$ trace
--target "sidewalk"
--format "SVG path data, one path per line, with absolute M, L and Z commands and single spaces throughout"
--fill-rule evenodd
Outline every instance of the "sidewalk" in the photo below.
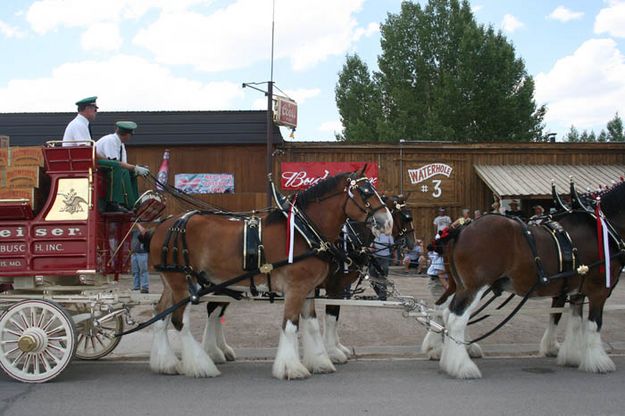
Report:
M 420 351 L 420 344 L 427 331 L 413 318 L 404 318 L 400 310 L 347 306 L 341 309 L 339 332 L 342 344 L 353 350 L 356 358 L 426 358 Z M 282 304 L 257 301 L 242 301 L 231 304 L 225 316 L 224 332 L 228 343 L 235 351 L 239 360 L 260 360 L 273 359 L 278 341 L 280 326 L 282 322 Z M 548 316 L 536 313 L 524 313 L 523 309 L 509 323 L 480 344 L 486 356 L 521 356 L 537 354 L 540 340 L 548 321 Z M 147 328 L 139 332 L 124 336 L 115 351 L 104 358 L 109 360 L 146 359 L 149 355 L 152 339 L 151 329 Z M 622 311 L 605 311 L 602 335 L 608 353 L 625 353 L 625 322 L 622 318 Z M 389 278 L 394 281 L 400 294 L 425 300 L 429 305 L 434 304 L 426 288 L 427 275 L 403 274 L 400 267 L 392 266 Z M 201 340 L 206 320 L 204 304 L 192 306 L 191 320 L 192 330 L 197 339 Z M 486 332 L 498 323 L 504 317 L 494 316 L 470 327 L 468 338 L 474 338 Z M 131 309 L 131 314 L 137 323 L 145 321 L 153 315 L 150 306 L 138 306 Z M 616 289 L 606 305 L 625 304 L 625 294 Z M 151 274 L 150 293 L 160 293 L 162 286 L 158 274 Z M 550 306 L 550 299 L 529 300 L 526 308 Z M 179 352 L 180 347 L 176 330 L 170 329 L 169 337 L 174 349 Z M 120 287 L 131 287 L 131 276 L 121 276 Z M 559 339 L 562 340 L 566 321 L 564 316 L 559 327 Z M 317 314 L 322 322 L 324 313 L 321 306 L 317 306 Z M 365 295 L 374 295 L 372 288 L 367 288 Z M 495 300 L 494 306 L 501 301 Z

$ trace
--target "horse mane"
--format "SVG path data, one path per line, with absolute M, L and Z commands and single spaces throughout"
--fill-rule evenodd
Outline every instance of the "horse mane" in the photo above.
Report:
M 318 183 L 303 191 L 296 192 L 293 197 L 296 201 L 297 207 L 300 209 L 306 209 L 311 203 L 316 201 L 325 196 L 329 193 L 336 189 L 337 185 L 345 183 L 346 179 L 351 173 L 346 172 L 335 175 L 318 182 Z M 284 217 L 280 209 L 276 209 L 271 212 L 267 218 L 267 224 L 271 223 L 278 222 L 284 219 Z
M 620 213 L 625 210 L 625 181 L 620 181 L 620 182 L 610 187 L 606 187 L 598 191 L 584 193 L 581 197 L 587 206 L 596 206 L 596 199 L 598 196 L 601 200 L 601 210 L 608 216 L 612 216 Z

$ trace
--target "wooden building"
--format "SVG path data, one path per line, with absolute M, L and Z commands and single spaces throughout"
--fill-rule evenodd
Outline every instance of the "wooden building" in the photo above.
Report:
M 398 144 L 366 144 L 350 145 L 342 143 L 285 143 L 282 147 L 283 153 L 276 162 L 275 172 L 279 172 L 280 161 L 356 161 L 377 163 L 379 168 L 379 188 L 390 194 L 408 194 L 409 205 L 412 209 L 417 236 L 429 240 L 435 235 L 435 229 L 432 223 L 439 207 L 445 207 L 452 220 L 460 217 L 463 208 L 470 209 L 472 218 L 474 210 L 490 211 L 492 202 L 502 199 L 504 209 L 513 198 L 518 200 L 525 215 L 529 218 L 533 204 L 540 204 L 547 210 L 552 206 L 550 193 L 551 179 L 555 180 L 558 192 L 568 194 L 570 175 L 580 190 L 595 189 L 600 185 L 607 185 L 625 175 L 625 144 L 615 143 L 556 143 L 464 144 L 436 142 L 407 142 Z

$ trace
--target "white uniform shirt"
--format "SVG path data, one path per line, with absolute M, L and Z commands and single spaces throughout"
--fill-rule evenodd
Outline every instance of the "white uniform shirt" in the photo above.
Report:
M 127 163 L 127 159 L 126 150 L 124 145 L 119 137 L 116 133 L 112 133 L 101 138 L 95 144 L 97 156 L 104 159 L 115 160 Z
M 74 143 L 77 141 L 91 140 L 91 135 L 89 129 L 89 120 L 79 113 L 67 126 L 64 133 L 63 140 L 63 146 L 78 146 L 82 145 L 87 146 L 90 144 L 86 142 L 80 143 Z
M 444 258 L 434 251 L 428 252 L 428 254 L 430 261 L 430 265 L 426 273 L 432 276 L 436 276 L 440 273 L 445 271 Z
M 437 232 L 439 232 L 450 225 L 451 225 L 452 222 L 450 217 L 448 216 L 444 216 L 440 215 L 434 218 L 433 224 L 437 227 Z

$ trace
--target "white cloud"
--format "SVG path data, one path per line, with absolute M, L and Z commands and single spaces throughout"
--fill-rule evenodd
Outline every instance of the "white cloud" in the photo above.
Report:
M 549 19 L 556 20 L 563 22 L 567 22 L 573 20 L 581 19 L 585 13 L 581 12 L 576 12 L 571 10 L 564 6 L 561 5 L 557 7 L 547 16 Z
M 118 25 L 114 23 L 96 23 L 88 28 L 81 36 L 81 45 L 83 49 L 91 51 L 95 50 L 102 51 L 118 51 L 122 45 L 123 41 Z
M 616 1 L 614 0 L 609 2 L 608 7 L 601 9 L 596 17 L 594 27 L 594 32 L 598 34 L 605 33 L 615 37 L 625 37 L 625 1 Z
M 5 22 L 0 20 L 0 34 L 7 38 L 20 38 L 24 36 L 24 33 L 19 30 L 18 28 L 11 25 Z
M 134 43 L 151 51 L 159 63 L 173 65 L 191 65 L 202 71 L 221 71 L 246 67 L 257 62 L 269 60 L 271 47 L 271 5 L 270 1 L 246 0 L 237 0 L 226 6 L 207 15 L 187 10 L 163 11 L 157 21 L 140 31 L 134 39 Z M 293 69 L 298 70 L 309 68 L 333 55 L 342 55 L 360 38 L 376 31 L 375 25 L 364 28 L 359 27 L 353 15 L 361 9 L 364 0 L 284 0 L 276 1 L 275 20 L 275 59 L 289 58 Z
M 116 0 L 96 1 L 74 0 L 38 0 L 33 3 L 26 12 L 26 18 L 35 32 L 43 34 L 61 27 L 70 27 L 87 28 L 97 23 L 106 22 L 117 22 L 122 19 L 136 19 L 144 15 L 151 9 L 160 9 L 166 11 L 185 9 L 191 6 L 211 2 L 211 0 Z
M 616 111 L 625 115 L 625 57 L 613 39 L 593 39 L 585 42 L 571 55 L 559 59 L 548 73 L 541 73 L 536 76 L 536 101 L 540 104 L 547 103 L 548 109 L 545 120 L 549 123 L 555 123 L 565 126 L 575 125 L 580 128 L 603 127 L 613 116 Z
M 471 9 L 473 14 L 475 14 L 482 10 L 484 6 L 479 4 L 471 4 Z
M 15 79 L 0 89 L 0 112 L 41 111 L 75 111 L 73 104 L 81 96 L 99 95 L 98 103 L 102 111 L 161 110 L 220 110 L 236 108 L 235 101 L 243 97 L 239 83 L 225 82 L 201 82 L 174 76 L 169 70 L 140 58 L 126 55 L 119 55 L 103 61 L 86 61 L 64 64 L 54 69 L 49 77 L 34 79 Z
M 505 14 L 501 23 L 501 27 L 503 31 L 508 33 L 512 33 L 521 28 L 525 25 L 519 20 L 517 18 L 510 14 Z
M 318 131 L 325 133 L 341 133 L 343 130 L 343 126 L 341 122 L 337 120 L 332 120 L 334 121 L 328 121 L 324 122 L 319 126 Z

